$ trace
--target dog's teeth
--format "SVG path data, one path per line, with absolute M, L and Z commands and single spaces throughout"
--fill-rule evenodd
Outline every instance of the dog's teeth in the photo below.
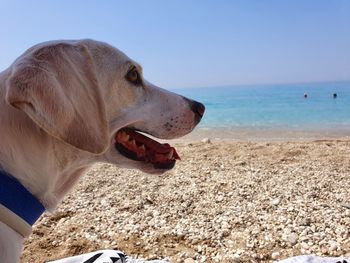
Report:
M 132 146 L 136 147 L 136 143 L 134 139 L 133 139 L 129 142 Z
M 126 142 L 124 141 L 128 141 L 130 136 L 126 133 L 126 132 L 122 131 L 118 133 L 117 136 L 118 140 Z
M 139 148 L 140 150 L 145 151 L 145 146 L 142 144 Z
M 167 159 L 172 159 L 174 151 L 173 150 L 172 148 L 169 153 L 166 154 Z

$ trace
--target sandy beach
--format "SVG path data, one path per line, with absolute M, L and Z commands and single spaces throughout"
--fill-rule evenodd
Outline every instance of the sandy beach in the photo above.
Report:
M 343 138 L 322 140 L 311 138 L 300 140 L 253 140 L 249 139 L 233 140 L 221 140 L 212 135 L 211 142 L 198 138 L 190 137 L 185 140 L 177 140 L 175 144 L 182 159 L 173 170 L 161 176 L 144 174 L 138 171 L 121 169 L 105 164 L 95 165 L 60 205 L 54 215 L 46 214 L 35 224 L 33 233 L 26 242 L 21 262 L 41 262 L 106 248 L 117 248 L 134 257 L 150 259 L 167 258 L 172 262 L 270 262 L 299 254 L 332 255 L 350 255 L 350 141 Z

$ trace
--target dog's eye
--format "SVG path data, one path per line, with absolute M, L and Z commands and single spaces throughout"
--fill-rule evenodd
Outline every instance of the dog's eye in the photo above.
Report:
M 142 83 L 142 81 L 138 72 L 136 68 L 137 67 L 134 67 L 130 69 L 127 74 L 126 77 L 127 80 L 136 85 L 141 85 Z

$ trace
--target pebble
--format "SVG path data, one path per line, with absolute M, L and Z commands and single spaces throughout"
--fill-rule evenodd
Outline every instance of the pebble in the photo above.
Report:
M 289 244 L 290 243 L 293 247 L 296 243 L 297 244 L 298 239 L 298 235 L 295 233 L 291 233 L 288 237 Z
M 210 144 L 211 142 L 212 141 L 208 138 L 205 138 L 200 141 L 205 144 Z
M 223 196 L 218 196 L 216 200 L 218 201 L 216 202 L 221 202 L 225 199 L 224 198 Z
M 278 252 L 274 252 L 271 254 L 271 258 L 275 260 L 279 258 L 280 257 L 280 253 Z
M 330 251 L 334 251 L 337 250 L 338 246 L 337 242 L 332 241 L 330 242 L 329 243 L 329 249 Z
M 273 199 L 271 203 L 273 204 L 271 205 L 276 205 L 280 204 L 281 200 L 280 198 L 275 198 L 277 199 Z

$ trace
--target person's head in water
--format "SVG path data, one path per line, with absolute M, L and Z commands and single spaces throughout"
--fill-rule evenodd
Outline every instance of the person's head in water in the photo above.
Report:
M 337 97 L 337 93 L 333 93 L 333 99 L 336 99 Z
M 308 94 L 306 93 L 304 93 L 304 98 L 307 98 L 308 96 Z

